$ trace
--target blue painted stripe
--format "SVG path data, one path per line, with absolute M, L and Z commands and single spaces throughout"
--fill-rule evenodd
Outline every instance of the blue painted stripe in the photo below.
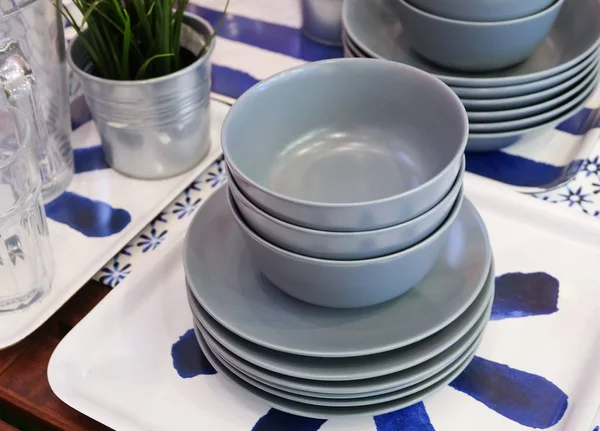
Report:
M 584 135 L 590 131 L 591 129 L 600 127 L 600 113 L 596 110 L 592 110 L 588 108 L 584 108 L 576 114 L 559 124 L 556 129 L 573 135 L 580 136 Z
M 418 403 L 403 409 L 374 417 L 374 421 L 377 429 L 377 431 L 435 431 L 423 403 Z
M 547 429 L 557 424 L 562 418 L 568 406 L 568 396 L 553 383 L 543 377 L 510 367 L 506 365 L 475 356 L 465 371 L 450 384 L 451 387 L 472 397 L 494 411 L 505 417 L 526 427 L 537 429 Z
M 265 415 L 261 417 L 253 427 L 251 431 L 315 431 L 319 430 L 326 420 L 298 416 L 280 411 L 276 409 L 270 409 Z
M 467 171 L 514 186 L 529 187 L 543 186 L 557 180 L 564 173 L 564 168 L 540 162 L 535 161 L 522 157 L 505 153 L 500 151 L 484 153 L 466 153 Z
M 497 320 L 535 316 L 549 315 L 558 311 L 559 283 L 558 279 L 544 272 L 528 273 L 515 272 L 501 275 L 495 278 L 495 292 L 491 320 Z
M 219 36 L 228 39 L 308 61 L 314 61 L 326 59 L 343 57 L 343 48 L 325 46 L 314 42 L 304 37 L 299 29 L 291 27 L 245 17 L 228 13 L 223 25 L 219 32 Z M 188 10 L 207 19 L 215 27 L 221 17 L 222 12 L 192 4 L 188 4 Z
M 217 93 L 225 95 L 234 98 L 238 98 L 247 90 L 260 81 L 245 72 L 227 67 L 213 64 L 212 69 L 212 90 Z
M 85 148 L 73 149 L 74 157 L 75 173 L 80 173 L 111 168 L 106 161 L 103 149 L 101 145 L 91 147 Z

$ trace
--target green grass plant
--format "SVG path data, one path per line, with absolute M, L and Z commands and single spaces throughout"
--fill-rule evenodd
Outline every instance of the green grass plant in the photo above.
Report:
M 184 12 L 190 0 L 72 0 L 83 17 L 78 21 L 66 7 L 58 6 L 64 17 L 74 28 L 93 64 L 93 73 L 102 78 L 114 80 L 136 80 L 154 78 L 169 75 L 188 65 L 182 57 L 182 50 L 180 46 L 180 39 Z M 224 12 L 212 35 L 206 40 L 198 58 L 205 53 L 223 22 Z M 225 12 L 230 2 L 227 0 L 225 6 Z

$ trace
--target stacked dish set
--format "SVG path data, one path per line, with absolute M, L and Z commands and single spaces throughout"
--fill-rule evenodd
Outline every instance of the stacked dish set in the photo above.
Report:
M 494 291 L 494 265 L 486 228 L 476 209 L 463 194 L 464 152 L 468 136 L 468 117 L 458 97 L 438 79 L 415 68 L 394 62 L 362 59 L 339 59 L 313 63 L 287 70 L 256 85 L 235 102 L 223 123 L 222 140 L 229 182 L 208 198 L 189 226 L 184 249 L 184 261 L 189 302 L 194 319 L 197 338 L 211 364 L 220 374 L 278 409 L 305 416 L 371 415 L 396 410 L 418 402 L 445 386 L 467 367 L 481 340 L 490 315 Z
M 346 57 L 387 59 L 413 66 L 435 75 L 451 87 L 465 105 L 470 123 L 470 132 L 467 151 L 496 150 L 518 142 L 528 141 L 548 131 L 580 110 L 591 96 L 598 83 L 598 47 L 600 43 L 600 3 L 596 0 L 479 1 L 409 0 L 345 0 L 343 7 L 343 42 Z

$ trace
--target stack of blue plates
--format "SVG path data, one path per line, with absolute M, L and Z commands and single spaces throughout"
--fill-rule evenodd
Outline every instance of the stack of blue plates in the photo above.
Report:
M 349 415 L 374 415 L 396 410 L 418 402 L 446 386 L 467 366 L 480 343 L 490 315 L 494 290 L 494 268 L 491 250 L 484 223 L 471 203 L 465 201 L 449 233 L 450 237 L 427 276 L 405 295 L 379 305 L 349 309 L 331 308 L 312 305 L 291 297 L 270 283 L 255 266 L 250 252 L 235 221 L 227 201 L 227 186 L 223 186 L 208 198 L 191 223 L 186 240 L 184 259 L 190 309 L 193 315 L 198 341 L 209 360 L 223 377 L 278 409 L 299 415 L 324 418 Z

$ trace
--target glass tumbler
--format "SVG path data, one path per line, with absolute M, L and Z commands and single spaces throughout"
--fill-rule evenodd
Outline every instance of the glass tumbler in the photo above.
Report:
M 6 105 L 0 107 L 0 313 L 23 309 L 35 302 L 49 291 L 54 273 L 54 264 L 45 212 L 42 201 L 41 187 L 42 183 L 37 161 L 31 128 L 26 118 L 14 108 Z

